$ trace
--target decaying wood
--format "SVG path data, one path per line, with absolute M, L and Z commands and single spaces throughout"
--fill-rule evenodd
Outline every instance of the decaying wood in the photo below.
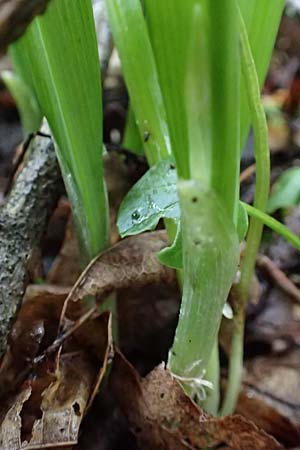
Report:
M 49 0 L 0 0 L 0 54 L 4 52 L 10 43 L 11 43 L 23 34 L 30 23 L 36 15 L 41 14 L 46 10 Z
M 29 279 L 28 274 L 34 251 L 44 231 L 48 216 L 53 209 L 62 190 L 62 183 L 52 141 L 45 137 L 37 137 L 33 143 L 31 153 L 23 169 L 19 175 L 14 186 L 5 203 L 0 210 L 0 356 L 6 348 L 8 334 L 13 319 L 22 299 L 26 285 Z

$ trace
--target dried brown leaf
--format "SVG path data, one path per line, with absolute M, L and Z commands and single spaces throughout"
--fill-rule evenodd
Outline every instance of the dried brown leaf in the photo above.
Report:
M 160 264 L 156 253 L 168 245 L 167 233 L 163 230 L 130 237 L 121 241 L 102 253 L 91 262 L 79 278 L 69 294 L 64 306 L 61 319 L 61 324 L 63 324 L 67 309 L 73 303 L 89 295 L 94 296 L 103 301 L 111 292 L 133 286 L 135 287 L 144 286 L 150 283 L 168 281 L 174 278 L 174 271 Z
M 230 448 L 237 450 L 282 450 L 283 448 L 278 442 L 255 425 L 241 416 L 228 416 L 222 419 L 214 418 L 203 411 L 186 395 L 180 385 L 162 365 L 153 370 L 145 379 L 140 378 L 136 371 L 120 353 L 116 352 L 112 377 L 112 387 L 121 407 L 128 418 L 134 432 L 142 445 L 149 450 L 175 450 L 209 448 L 222 444 L 226 444 Z
M 277 406 L 279 401 L 269 397 L 262 392 L 258 391 L 254 388 L 244 385 L 239 395 L 236 412 L 251 420 L 258 426 L 273 436 L 279 441 L 289 448 L 299 443 L 300 441 L 300 428 L 285 414 Z
M 23 304 L 20 310 L 16 321 L 13 326 L 9 339 L 9 345 L 1 363 L 0 372 L 0 398 L 7 395 L 11 392 L 22 382 L 32 363 L 35 357 L 43 351 L 55 338 L 57 334 L 59 322 L 59 318 L 66 298 L 66 293 L 62 292 L 55 293 L 47 290 L 43 293 L 39 292 L 33 292 L 31 289 L 31 295 L 27 294 L 27 299 Z
M 79 430 L 82 419 L 98 390 L 107 368 L 112 358 L 111 314 L 107 312 L 101 314 L 97 314 L 79 328 L 65 341 L 63 346 L 57 354 L 43 360 L 32 372 L 15 397 L 10 395 L 1 406 L 2 423 L 0 433 L 1 450 L 20 450 L 43 449 L 70 448 L 77 443 Z M 51 319 L 55 322 L 57 331 L 63 299 L 59 303 L 61 307 L 57 309 L 57 300 L 54 295 L 53 311 L 49 308 L 50 300 L 46 300 L 47 309 L 42 309 L 45 313 L 53 312 Z M 33 310 L 34 315 L 34 305 L 27 302 Z M 49 320 L 49 316 L 44 317 L 44 321 Z M 39 302 L 35 302 L 38 311 Z M 40 299 L 40 304 L 43 305 L 43 299 Z

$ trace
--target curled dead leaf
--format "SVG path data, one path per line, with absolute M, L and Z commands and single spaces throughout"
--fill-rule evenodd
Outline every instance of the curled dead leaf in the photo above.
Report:
M 38 295 L 25 302 L 20 312 L 18 320 L 15 325 L 10 349 L 1 368 L 0 377 L 4 397 L 0 409 L 0 434 L 1 450 L 25 450 L 50 448 L 54 449 L 62 447 L 68 449 L 77 443 L 80 424 L 84 415 L 95 396 L 112 358 L 111 315 L 108 311 L 102 314 L 96 313 L 64 341 L 60 350 L 43 359 L 38 365 L 31 364 L 35 356 L 56 337 L 59 323 L 59 318 L 66 294 L 54 293 L 42 296 Z M 78 302 L 74 311 L 70 310 L 69 322 L 74 323 L 84 307 Z M 17 393 L 5 392 L 8 380 L 12 382 L 12 387 L 17 388 Z M 40 338 L 35 332 L 37 326 L 43 329 Z M 18 384 L 12 379 L 13 375 L 18 376 Z M 24 375 L 28 375 L 26 381 L 21 385 Z M 21 368 L 22 374 L 16 371 Z
M 96 296 L 101 302 L 112 292 L 132 286 L 137 287 L 160 281 L 160 282 L 167 281 L 174 278 L 174 271 L 161 264 L 155 254 L 168 245 L 167 233 L 163 230 L 130 237 L 121 241 L 102 253 L 89 264 L 77 281 L 69 294 L 64 306 L 61 317 L 61 325 L 64 325 L 65 316 L 68 315 L 67 310 L 71 304 L 87 296 Z
M 228 416 L 221 419 L 212 417 L 199 408 L 184 392 L 180 385 L 172 376 L 170 372 L 161 365 L 156 368 L 145 378 L 141 378 L 120 352 L 116 352 L 111 380 L 113 391 L 134 432 L 143 448 L 150 450 L 175 450 L 209 448 L 225 443 L 230 449 L 238 450 L 283 450 L 282 446 L 273 438 L 260 429 L 253 423 L 238 415 Z

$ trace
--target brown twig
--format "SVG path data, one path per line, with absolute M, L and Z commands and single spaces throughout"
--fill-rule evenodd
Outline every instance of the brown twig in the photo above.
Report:
M 9 331 L 29 280 L 30 263 L 44 231 L 49 216 L 63 190 L 60 174 L 52 140 L 47 137 L 37 137 L 32 144 L 31 152 L 23 169 L 20 173 L 5 203 L 0 210 L 0 356 L 5 350 Z
M 259 255 L 257 259 L 257 267 L 265 271 L 275 284 L 292 299 L 296 303 L 300 304 L 300 291 L 294 284 L 286 275 L 283 271 L 278 268 L 271 259 L 264 255 Z
M 0 54 L 4 52 L 10 44 L 22 35 L 35 16 L 41 14 L 46 10 L 49 0 L 0 0 Z
M 249 166 L 244 170 L 243 170 L 240 176 L 240 183 L 242 183 L 249 179 L 255 172 L 256 168 L 256 164 L 253 164 Z

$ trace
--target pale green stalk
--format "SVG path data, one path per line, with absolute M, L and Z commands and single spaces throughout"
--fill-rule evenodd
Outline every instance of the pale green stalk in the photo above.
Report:
M 240 27 L 241 55 L 243 74 L 248 94 L 248 99 L 252 122 L 255 140 L 256 180 L 256 188 L 254 200 L 254 205 L 256 209 L 263 211 L 266 209 L 269 192 L 270 178 L 270 158 L 268 142 L 268 129 L 264 109 L 260 97 L 260 87 L 245 25 L 241 14 L 239 10 L 238 14 Z M 234 327 L 230 356 L 229 367 L 228 384 L 224 401 L 221 412 L 224 415 L 232 413 L 235 407 L 240 388 L 243 360 L 243 343 L 245 316 L 245 311 L 249 290 L 254 272 L 256 259 L 261 239 L 263 228 L 262 222 L 256 218 L 251 217 L 247 240 L 246 248 L 241 267 L 241 278 L 237 290 L 237 298 L 235 304 Z
M 218 361 L 211 356 L 215 345 L 223 308 L 237 269 L 239 250 L 236 230 L 238 201 L 239 173 L 239 74 L 236 68 L 239 64 L 237 23 L 236 18 L 235 2 L 219 0 L 212 2 L 208 0 L 196 6 L 190 41 L 189 63 L 187 69 L 187 111 L 191 181 L 179 181 L 178 186 L 181 211 L 182 243 L 184 278 L 182 303 L 173 346 L 170 352 L 168 364 L 172 372 L 183 384 L 188 393 L 200 400 L 206 381 L 206 373 L 210 360 L 212 363 L 210 377 L 215 381 L 218 377 Z M 218 382 L 215 386 L 214 404 L 218 396 Z M 215 33 L 216 23 L 219 31 Z

